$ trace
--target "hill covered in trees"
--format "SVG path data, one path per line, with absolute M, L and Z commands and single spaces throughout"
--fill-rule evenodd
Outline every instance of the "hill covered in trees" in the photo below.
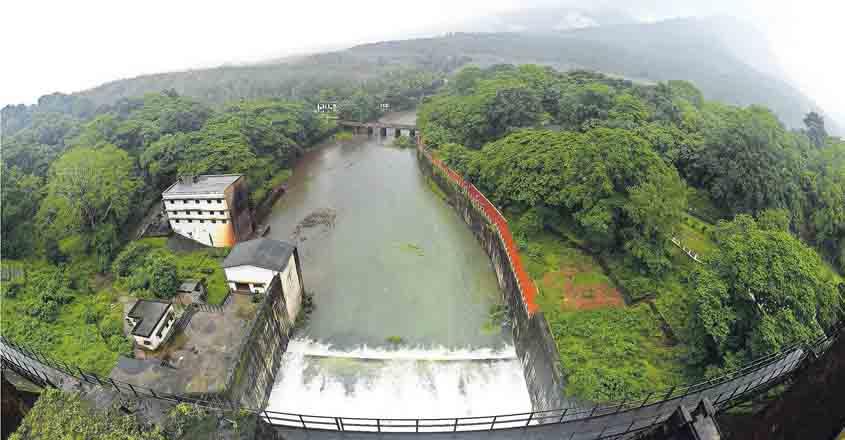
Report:
M 341 91 L 394 75 L 408 76 L 409 71 L 441 76 L 469 64 L 484 66 L 503 63 L 523 64 L 530 63 L 550 65 L 560 70 L 587 69 L 646 82 L 685 80 L 695 83 L 707 99 L 743 106 L 756 104 L 768 107 L 789 127 L 801 127 L 803 115 L 810 111 L 821 111 L 813 102 L 794 87 L 770 61 L 772 57 L 763 38 L 740 21 L 690 18 L 650 23 L 639 23 L 611 20 L 600 26 L 578 29 L 555 30 L 543 28 L 528 28 L 524 32 L 468 33 L 452 33 L 445 36 L 366 44 L 339 51 L 251 65 L 232 66 L 148 75 L 114 81 L 73 95 L 89 103 L 79 105 L 92 107 L 114 103 L 120 99 L 171 90 L 211 105 L 218 105 L 240 99 L 279 98 L 299 100 L 316 98 L 321 90 L 332 89 Z M 828 130 L 834 133 L 841 132 L 836 123 L 828 118 Z
M 460 71 L 443 91 L 427 100 L 418 112 L 418 122 L 428 147 L 481 190 L 509 216 L 520 251 L 526 256 L 529 273 L 540 285 L 538 301 L 557 341 L 570 394 L 591 400 L 634 398 L 655 389 L 715 376 L 764 355 L 817 337 L 843 316 L 845 285 L 834 269 L 845 272 L 845 141 L 825 135 L 823 120 L 814 112 L 805 116 L 805 130 L 788 130 L 769 109 L 759 106 L 737 107 L 707 100 L 692 83 L 677 80 L 650 86 L 586 71 L 560 72 L 536 65 L 497 65 L 487 69 L 467 68 Z M 698 255 L 695 261 L 677 247 L 692 246 Z

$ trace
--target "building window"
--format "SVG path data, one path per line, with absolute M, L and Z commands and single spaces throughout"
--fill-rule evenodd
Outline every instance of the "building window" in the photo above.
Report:
M 211 204 L 212 200 L 211 202 L 211 199 L 206 199 L 206 203 L 209 204 Z
M 228 224 L 228 220 L 222 220 L 223 224 Z
M 195 203 L 199 204 L 200 202 L 200 200 L 194 200 Z
M 223 203 L 223 199 L 218 199 L 217 202 L 219 203 Z
M 248 291 L 250 290 L 249 285 L 250 284 L 236 282 L 235 285 L 235 290 Z
M 151 341 L 147 340 L 145 340 L 143 341 L 144 345 L 151 345 Z
M 216 224 L 217 222 L 217 220 L 212 219 L 211 222 L 212 224 Z

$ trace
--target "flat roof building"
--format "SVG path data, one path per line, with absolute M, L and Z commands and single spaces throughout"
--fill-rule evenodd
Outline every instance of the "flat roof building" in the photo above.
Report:
M 140 347 L 149 350 L 155 350 L 168 338 L 172 330 L 175 319 L 175 311 L 171 303 L 162 301 L 139 299 L 127 314 L 126 319 L 132 326 L 131 334 Z
M 301 266 L 296 246 L 286 242 L 264 238 L 260 238 L 239 243 L 234 246 L 222 263 L 229 288 L 237 293 L 264 293 L 275 275 L 279 275 L 283 294 L 287 305 L 289 318 L 294 322 L 300 309 L 302 294 Z
M 227 247 L 247 238 L 253 231 L 253 222 L 248 202 L 248 191 L 245 179 L 242 175 L 204 175 L 196 176 L 190 175 L 182 176 L 162 193 L 164 211 L 167 216 L 171 229 L 178 234 L 206 245 L 216 247 Z

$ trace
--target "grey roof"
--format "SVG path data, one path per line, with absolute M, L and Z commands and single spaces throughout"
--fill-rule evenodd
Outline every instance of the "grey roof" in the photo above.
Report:
M 237 243 L 222 263 L 223 268 L 250 265 L 276 271 L 280 271 L 285 268 L 289 259 L 295 248 L 295 246 L 289 243 L 281 241 L 263 238 L 260 238 L 243 242 Z
M 197 194 L 214 194 L 223 193 L 225 189 L 242 176 L 234 173 L 227 175 L 204 175 L 196 176 L 196 181 L 191 183 L 185 183 L 180 179 L 163 192 L 164 195 Z
M 190 280 L 185 280 L 176 291 L 180 292 L 193 292 L 197 288 L 201 281 L 197 279 L 192 279 Z
M 136 336 L 149 337 L 156 326 L 165 315 L 171 303 L 160 301 L 139 299 L 126 316 L 128 316 L 140 321 L 136 324 L 131 333 Z

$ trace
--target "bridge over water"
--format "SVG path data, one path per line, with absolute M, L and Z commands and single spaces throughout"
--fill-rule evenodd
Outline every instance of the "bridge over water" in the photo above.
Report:
M 344 127 L 351 128 L 355 134 L 361 134 L 365 133 L 371 135 L 377 134 L 381 136 L 387 136 L 389 132 L 398 137 L 405 133 L 412 137 L 416 136 L 417 130 L 416 125 L 403 123 L 379 121 L 375 122 L 362 122 L 343 120 L 338 120 L 337 125 Z

